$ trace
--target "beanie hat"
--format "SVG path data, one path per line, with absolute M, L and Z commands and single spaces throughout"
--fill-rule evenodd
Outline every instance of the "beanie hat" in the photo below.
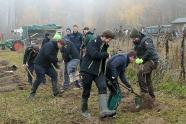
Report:
M 59 41 L 63 39 L 62 35 L 57 32 L 56 32 L 53 38 L 54 41 Z
M 130 35 L 130 38 L 136 38 L 141 36 L 140 32 L 135 28 L 133 28 Z

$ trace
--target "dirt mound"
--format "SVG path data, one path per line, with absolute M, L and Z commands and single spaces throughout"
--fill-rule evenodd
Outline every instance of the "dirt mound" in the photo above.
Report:
M 150 95 L 146 94 L 142 94 L 141 97 L 142 103 L 140 109 L 152 109 L 154 106 L 154 101 Z
M 0 92 L 4 92 L 16 90 L 17 88 L 22 89 L 24 89 L 21 82 L 22 82 L 22 81 L 19 75 L 16 74 L 17 66 L 15 65 L 10 65 L 9 62 L 8 62 L 4 60 L 2 61 L 0 61 Z
M 120 105 L 121 109 L 125 112 L 139 112 L 140 110 L 144 110 L 148 109 L 153 111 L 157 111 L 157 112 L 169 110 L 169 106 L 164 104 L 157 101 L 153 101 L 155 100 L 153 99 L 148 95 L 142 95 L 141 98 L 141 104 L 140 108 L 137 109 L 135 103 L 135 98 L 133 97 L 129 97 L 124 99 L 124 103 L 123 101 Z
M 157 112 L 167 111 L 171 109 L 171 106 L 168 105 L 160 102 L 159 101 L 155 101 L 154 103 L 154 107 L 153 110 Z
M 139 110 L 140 109 L 136 109 L 135 102 L 133 97 L 126 97 L 128 98 L 124 98 L 123 102 L 121 103 L 119 107 L 121 107 L 121 111 L 122 110 L 125 112 L 138 112 Z
M 10 64 L 8 61 L 4 60 L 3 60 L 1 61 L 0 62 L 0 66 L 6 66 Z

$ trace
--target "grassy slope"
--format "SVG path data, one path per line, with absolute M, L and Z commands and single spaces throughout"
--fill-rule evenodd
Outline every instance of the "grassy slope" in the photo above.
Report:
M 17 90 L 17 91 L 6 93 L 0 93 L 0 123 L 9 123 L 16 124 L 14 123 L 43 124 L 69 124 L 98 123 L 102 123 L 109 124 L 107 123 L 122 124 L 139 124 L 139 123 L 143 124 L 145 120 L 151 117 L 160 117 L 164 119 L 167 123 L 178 124 L 185 124 L 186 120 L 186 99 L 177 99 L 170 95 L 164 94 L 160 92 L 161 91 L 156 92 L 158 101 L 165 103 L 165 105 L 169 106 L 168 109 L 163 109 L 165 110 L 159 112 L 155 111 L 146 110 L 136 113 L 127 112 L 123 112 L 122 106 L 119 107 L 117 118 L 112 120 L 101 121 L 97 118 L 98 114 L 97 92 L 94 87 L 94 89 L 92 93 L 89 104 L 91 113 L 95 118 L 88 120 L 83 119 L 80 114 L 80 101 L 81 91 L 77 91 L 73 90 L 66 92 L 62 98 L 53 98 L 51 95 L 51 88 L 49 87 L 50 83 L 48 83 L 48 86 L 40 86 L 37 96 L 35 101 L 26 100 L 30 90 L 30 87 L 28 87 L 28 90 L 22 91 Z M 22 63 L 22 55 L 14 52 L 4 51 L 0 51 L 0 60 L 4 59 L 10 61 L 10 63 L 16 63 L 20 68 Z M 21 68 L 18 71 L 24 79 L 25 77 L 25 72 Z

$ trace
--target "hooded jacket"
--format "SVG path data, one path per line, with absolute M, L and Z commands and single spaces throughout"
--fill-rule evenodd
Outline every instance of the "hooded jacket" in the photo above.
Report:
M 47 43 L 40 49 L 39 53 L 35 59 L 34 64 L 36 64 L 44 67 L 48 67 L 52 66 L 52 63 L 55 67 L 57 66 L 58 58 L 57 59 L 58 50 L 59 50 L 57 46 L 57 42 L 55 41 L 51 41 Z
M 105 69 L 106 59 L 109 55 L 107 52 L 107 50 L 109 46 L 109 45 L 103 43 L 103 41 L 102 41 L 100 36 L 99 36 L 94 40 L 93 40 L 88 43 L 86 53 L 83 59 L 82 60 L 80 68 L 80 72 L 85 72 L 89 74 L 96 75 L 98 76 L 101 72 L 105 73 Z

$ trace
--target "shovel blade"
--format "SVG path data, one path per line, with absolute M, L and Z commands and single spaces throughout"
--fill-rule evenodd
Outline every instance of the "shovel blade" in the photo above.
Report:
M 141 106 L 142 102 L 140 97 L 139 96 L 135 96 L 135 103 L 136 109 L 139 109 Z

